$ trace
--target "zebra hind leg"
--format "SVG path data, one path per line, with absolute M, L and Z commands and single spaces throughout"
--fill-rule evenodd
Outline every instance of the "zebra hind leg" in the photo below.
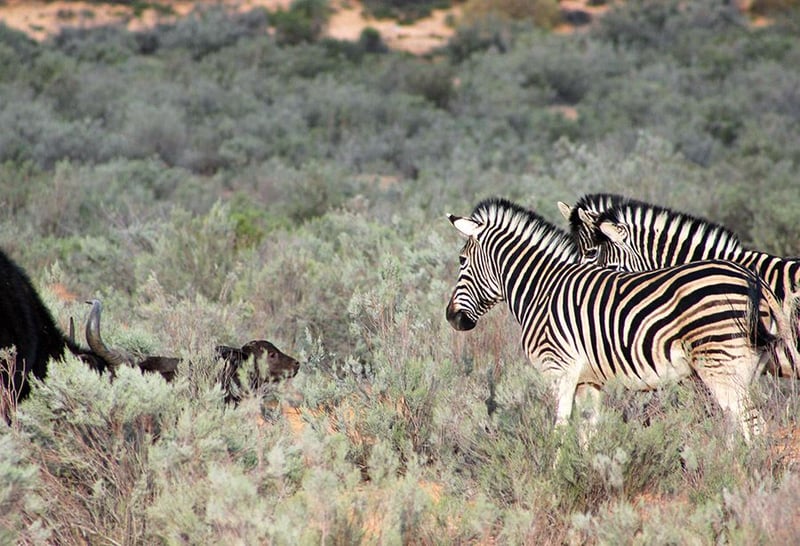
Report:
M 743 358 L 723 361 L 707 362 L 700 366 L 695 367 L 695 371 L 711 393 L 724 412 L 740 426 L 745 440 L 748 444 L 752 442 L 752 436 L 761 434 L 765 428 L 765 424 L 760 412 L 754 405 L 749 392 L 754 371 L 758 364 L 758 356 L 749 359 Z

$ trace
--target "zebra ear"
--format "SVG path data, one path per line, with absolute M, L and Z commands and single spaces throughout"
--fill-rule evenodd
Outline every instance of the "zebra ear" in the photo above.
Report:
M 627 236 L 627 232 L 621 225 L 608 221 L 604 221 L 599 226 L 600 231 L 613 243 L 621 243 Z
M 591 228 L 595 228 L 595 222 L 599 216 L 599 213 L 591 211 L 581 208 L 577 208 L 579 218 L 587 227 Z
M 573 209 L 570 205 L 562 201 L 558 201 L 557 205 L 560 212 L 566 221 L 571 221 L 571 216 Z
M 461 234 L 466 237 L 473 237 L 478 230 L 481 224 L 478 223 L 471 219 L 455 216 L 451 214 L 448 214 L 448 219 Z

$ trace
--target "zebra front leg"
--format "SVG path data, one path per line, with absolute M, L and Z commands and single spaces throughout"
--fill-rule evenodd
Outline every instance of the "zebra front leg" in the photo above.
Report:
M 567 368 L 559 367 L 559 370 L 551 370 L 550 376 L 552 380 L 551 388 L 556 399 L 556 408 L 555 431 L 557 435 L 556 440 L 558 445 L 553 463 L 553 470 L 557 469 L 565 454 L 563 443 L 565 439 L 564 432 L 564 428 L 568 423 L 571 416 L 573 405 L 577 395 L 579 371 L 571 368 Z M 581 393 L 580 396 L 583 400 L 588 393 Z
M 603 393 L 599 386 L 593 384 L 583 383 L 577 386 L 575 397 L 575 406 L 578 412 L 580 419 L 576 426 L 578 426 L 578 439 L 580 444 L 583 448 L 587 447 L 589 441 L 596 431 L 599 420 L 599 415 Z
M 556 415 L 555 424 L 556 428 L 560 428 L 567 424 L 570 418 L 578 387 L 578 374 L 569 369 L 565 370 L 562 369 L 558 374 L 553 375 L 552 389 L 556 400 Z

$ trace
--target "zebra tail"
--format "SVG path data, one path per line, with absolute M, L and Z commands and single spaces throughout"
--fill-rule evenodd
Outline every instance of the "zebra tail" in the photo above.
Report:
M 797 338 L 791 316 L 787 316 L 785 307 L 779 302 L 770 288 L 758 278 L 758 282 L 751 282 L 750 291 L 751 303 L 756 305 L 755 309 L 760 309 L 760 301 L 753 302 L 753 297 L 759 298 L 768 306 L 768 312 L 764 314 L 757 312 L 751 315 L 751 339 L 755 347 L 765 349 L 771 352 L 773 363 L 778 366 L 779 376 L 789 378 L 798 377 L 798 365 L 800 365 L 800 353 L 797 346 Z M 752 324 L 752 319 L 756 319 L 757 324 Z
M 777 323 L 771 303 L 769 300 L 769 292 L 763 289 L 763 284 L 758 276 L 752 276 L 748 278 L 748 296 L 750 313 L 748 315 L 748 325 L 749 339 L 752 345 L 759 349 L 771 349 L 778 341 L 778 337 L 774 332 Z M 768 313 L 762 313 L 762 303 L 766 303 L 768 307 Z M 780 330 L 779 324 L 777 329 Z

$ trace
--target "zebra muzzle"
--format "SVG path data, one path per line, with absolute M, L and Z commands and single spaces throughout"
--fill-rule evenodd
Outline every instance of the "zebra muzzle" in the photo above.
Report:
M 460 331 L 471 330 L 476 326 L 476 322 L 468 317 L 464 311 L 458 310 L 455 309 L 452 303 L 446 307 L 446 318 L 453 328 Z

